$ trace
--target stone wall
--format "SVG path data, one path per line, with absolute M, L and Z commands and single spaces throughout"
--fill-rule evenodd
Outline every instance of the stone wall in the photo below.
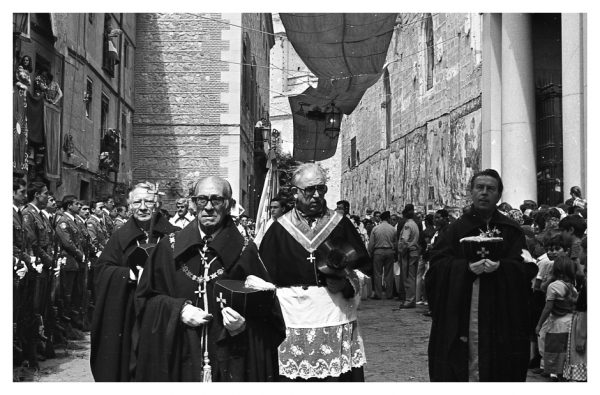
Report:
M 388 51 L 390 99 L 386 95 L 385 78 L 381 79 L 367 91 L 354 113 L 344 119 L 342 125 L 342 177 L 341 196 L 351 202 L 351 211 L 362 215 L 367 208 L 400 212 L 406 203 L 413 203 L 419 210 L 432 210 L 444 206 L 461 207 L 468 203 L 468 183 L 473 172 L 481 168 L 481 73 L 480 27 L 477 14 L 433 14 L 433 86 L 427 90 L 427 53 L 425 28 L 426 14 L 400 14 L 397 26 Z M 356 167 L 350 167 L 348 159 L 352 156 L 350 140 L 356 137 L 356 148 L 359 156 Z M 386 116 L 390 116 L 390 131 L 386 130 Z M 390 133 L 389 144 L 385 136 Z

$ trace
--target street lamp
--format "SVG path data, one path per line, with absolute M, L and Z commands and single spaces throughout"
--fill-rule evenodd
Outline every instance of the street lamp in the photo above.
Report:
M 331 139 L 336 139 L 339 135 L 342 117 L 343 114 L 336 108 L 333 101 L 329 110 L 325 112 L 325 126 L 324 133 Z

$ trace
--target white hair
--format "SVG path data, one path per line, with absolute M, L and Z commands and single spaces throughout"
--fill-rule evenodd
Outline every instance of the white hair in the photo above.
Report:
M 135 185 L 131 190 L 128 195 L 128 204 L 130 204 L 133 199 L 133 195 L 134 191 L 138 189 L 142 189 L 147 191 L 147 193 L 155 195 L 154 196 L 155 203 L 158 199 L 158 191 L 156 185 L 148 181 L 144 181 Z

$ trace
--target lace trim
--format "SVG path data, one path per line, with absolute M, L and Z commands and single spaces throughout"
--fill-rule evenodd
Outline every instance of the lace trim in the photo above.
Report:
M 357 321 L 341 325 L 319 328 L 286 328 L 286 338 L 279 348 L 279 373 L 291 379 L 300 378 L 306 379 L 313 378 L 338 377 L 342 374 L 366 364 L 363 341 L 359 331 Z

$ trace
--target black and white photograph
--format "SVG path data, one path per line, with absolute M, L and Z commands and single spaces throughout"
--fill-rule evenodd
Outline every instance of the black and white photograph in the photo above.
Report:
M 127 12 L 75 12 L 21 13 L 12 8 L 12 71 L 13 286 L 6 316 L 12 311 L 12 384 L 19 382 L 91 383 L 96 382 L 351 382 L 384 383 L 474 382 L 588 382 L 587 249 L 589 185 L 587 174 L 588 64 L 588 11 L 479 11 L 472 4 L 457 12 L 423 3 L 423 12 L 398 4 L 355 10 L 342 4 L 330 9 L 259 4 L 205 11 L 174 6 Z M 117 4 L 95 4 L 93 10 L 121 10 Z

